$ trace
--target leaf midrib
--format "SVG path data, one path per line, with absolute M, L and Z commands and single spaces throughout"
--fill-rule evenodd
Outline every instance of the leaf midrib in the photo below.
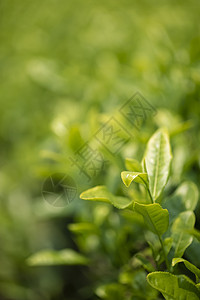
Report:
M 155 178 L 154 185 L 153 194 L 153 198 L 155 198 L 156 190 L 157 186 L 158 170 L 159 165 L 160 161 L 158 160 L 160 160 L 161 144 L 162 135 L 160 135 L 159 144 L 159 148 L 156 154 L 157 154 L 156 157 L 156 163 Z
M 154 224 L 150 216 L 148 211 L 146 210 L 147 215 L 149 220 L 150 220 L 152 224 L 156 234 L 159 236 L 160 236 L 159 231 L 158 233 L 157 229 Z

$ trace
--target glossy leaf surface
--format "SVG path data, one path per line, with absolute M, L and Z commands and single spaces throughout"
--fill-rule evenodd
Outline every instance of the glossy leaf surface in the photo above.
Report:
M 189 270 L 193 273 L 194 273 L 197 278 L 197 281 L 200 277 L 200 270 L 194 265 L 188 261 L 182 258 L 174 258 L 172 261 L 172 266 L 174 266 L 179 263 L 184 263 L 184 264 L 188 270 Z
M 130 206 L 133 201 L 125 197 L 115 196 L 111 193 L 110 193 L 106 187 L 107 186 L 98 186 L 87 190 L 80 195 L 80 198 L 84 200 L 96 201 L 105 202 L 112 204 L 114 206 L 119 209 L 123 209 L 128 207 L 129 206 Z
M 134 209 L 144 217 L 144 220 L 147 225 L 151 231 L 160 236 L 164 233 L 165 233 L 168 227 L 169 221 L 169 215 L 167 210 L 162 208 L 158 203 L 150 204 L 146 205 L 144 204 L 134 203 Z
M 190 279 L 183 275 L 181 275 L 177 276 L 167 272 L 154 272 L 149 274 L 148 273 L 147 279 L 148 283 L 154 288 L 161 292 L 166 300 L 195 300 L 199 299 L 200 294 L 198 289 L 195 285 Z
M 148 178 L 146 173 L 133 172 L 127 171 L 125 171 L 121 173 L 121 176 L 122 180 L 127 187 L 129 187 L 131 183 L 132 182 L 134 181 L 138 183 L 143 184 L 148 186 Z
M 159 196 L 167 182 L 169 174 L 170 165 L 172 157 L 169 139 L 168 134 L 164 129 L 160 129 L 151 137 L 148 143 L 144 158 L 145 166 L 148 175 L 149 183 L 149 187 L 152 197 L 155 201 Z

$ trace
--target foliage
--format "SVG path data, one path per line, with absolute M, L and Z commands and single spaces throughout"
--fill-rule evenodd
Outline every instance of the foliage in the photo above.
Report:
M 193 291 L 193 284 L 182 278 L 183 273 L 197 285 L 197 270 L 190 265 L 200 268 L 199 250 L 200 209 L 198 193 L 200 177 L 200 130 L 200 113 L 199 98 L 200 94 L 199 59 L 200 48 L 199 25 L 200 6 L 198 1 L 137 1 L 127 0 L 120 2 L 109 0 L 98 2 L 74 0 L 26 1 L 1 0 L 0 5 L 0 43 L 1 89 L 0 110 L 0 278 L 0 300 L 59 300 L 130 299 L 158 299 L 163 296 L 146 281 L 147 273 L 158 271 L 167 272 L 165 261 L 167 257 L 171 271 Z M 71 158 L 76 157 L 77 150 L 93 138 L 95 133 L 112 117 L 116 117 L 123 127 L 130 130 L 131 138 L 116 155 L 112 155 L 99 143 L 94 144 L 105 160 L 105 166 L 88 180 L 72 163 Z M 47 176 L 58 172 L 69 175 L 75 180 L 78 190 L 74 201 L 62 208 L 51 206 L 44 198 L 41 192 Z M 138 90 L 153 109 L 154 113 L 139 119 L 139 126 L 130 126 L 129 122 L 119 118 L 120 107 Z M 169 133 L 173 157 L 168 178 L 171 153 L 168 148 L 162 157 L 166 164 L 163 169 L 154 161 L 151 178 L 147 179 L 152 157 L 158 153 L 156 148 L 149 154 L 146 168 L 142 156 L 148 141 L 153 133 L 160 128 L 164 128 L 155 135 L 166 148 L 166 129 Z M 81 201 L 77 195 L 97 186 L 106 202 Z M 67 255 L 62 266 L 63 253 L 72 253 L 87 259 L 74 266 Z M 28 265 L 37 254 L 46 255 L 48 265 Z M 153 211 L 158 211 L 163 217 L 164 224 L 158 229 L 161 220 Z M 184 250 L 182 261 L 176 262 L 175 253 L 181 255 Z M 188 223 L 180 233 L 181 224 L 187 217 Z M 161 235 L 162 248 L 156 231 Z
M 128 188 L 132 182 L 140 184 L 145 187 L 139 191 L 143 197 L 134 199 L 134 193 L 132 198 L 127 198 L 120 196 L 115 196 L 104 186 L 98 186 L 81 193 L 80 198 L 85 200 L 101 202 L 112 205 L 117 208 L 127 210 L 132 218 L 134 227 L 138 220 L 133 218 L 143 216 L 143 223 L 139 218 L 139 225 L 147 234 L 145 238 L 149 245 L 144 248 L 145 240 L 141 242 L 141 246 L 137 253 L 130 259 L 124 262 L 125 266 L 119 271 L 118 279 L 105 285 L 99 286 L 96 292 L 99 297 L 103 299 L 121 299 L 127 297 L 130 299 L 142 298 L 143 299 L 155 299 L 156 295 L 155 290 L 162 293 L 165 299 L 198 299 L 200 298 L 199 283 L 200 270 L 194 265 L 188 261 L 182 258 L 186 250 L 191 244 L 193 240 L 193 233 L 195 222 L 195 215 L 193 211 L 196 207 L 198 194 L 196 186 L 193 183 L 187 182 L 178 187 L 174 194 L 180 196 L 182 205 L 177 208 L 176 217 L 172 211 L 173 218 L 169 218 L 171 212 L 166 208 L 162 208 L 162 202 L 165 203 L 165 207 L 171 207 L 177 196 L 172 196 L 173 201 L 168 199 L 164 202 L 163 190 L 166 185 L 170 170 L 170 165 L 172 157 L 170 144 L 167 130 L 159 129 L 148 141 L 144 156 L 142 160 L 142 168 L 141 172 L 136 172 L 140 164 L 135 161 L 128 160 L 130 171 L 123 171 L 121 175 L 124 183 Z M 86 235 L 90 234 L 100 236 L 103 232 L 99 233 L 95 225 L 83 223 L 75 226 L 71 226 L 71 230 L 75 233 Z M 138 286 L 133 274 L 139 274 L 143 270 L 141 274 L 147 273 L 147 281 L 151 287 L 156 290 L 146 289 L 146 294 L 142 296 L 144 281 L 142 287 Z M 186 272 L 180 275 L 175 267 L 177 264 L 183 262 L 187 269 L 195 275 L 196 281 L 191 280 L 192 276 Z M 112 247 L 112 238 L 118 238 L 121 233 L 112 231 L 107 235 Z M 130 250 L 127 245 L 120 240 L 120 247 L 126 247 L 129 252 Z M 37 258 L 43 257 L 43 253 L 35 254 Z M 146 198 L 145 204 L 140 201 L 144 198 Z M 185 192 L 182 194 L 183 186 Z M 150 230 L 153 234 L 149 235 Z M 128 270 L 124 272 L 124 268 Z

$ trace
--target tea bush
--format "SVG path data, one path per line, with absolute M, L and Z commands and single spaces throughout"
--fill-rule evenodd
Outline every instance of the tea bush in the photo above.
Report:
M 113 195 L 106 186 L 97 186 L 85 191 L 80 195 L 81 199 L 103 203 L 95 206 L 89 219 L 90 221 L 72 224 L 68 227 L 77 237 L 77 244 L 89 261 L 70 250 L 66 250 L 66 256 L 58 252 L 40 252 L 29 258 L 29 263 L 33 266 L 38 265 L 71 264 L 88 264 L 97 296 L 102 299 L 159 299 L 159 292 L 161 292 L 165 299 L 199 299 L 199 280 L 200 272 L 198 268 L 200 261 L 193 257 L 194 252 L 198 253 L 200 246 L 200 232 L 195 227 L 195 216 L 194 211 L 198 203 L 198 188 L 192 181 L 183 181 L 174 189 L 172 183 L 167 183 L 169 177 L 172 155 L 168 132 L 164 129 L 158 129 L 149 140 L 141 163 L 134 158 L 126 158 L 126 167 L 128 171 L 123 171 L 121 175 L 122 181 L 128 189 L 117 193 L 120 195 Z M 167 184 L 167 190 L 164 194 L 163 189 Z M 115 209 L 111 209 L 111 204 Z
M 105 298 L 135 298 L 162 297 L 146 278 L 147 274 L 156 270 L 164 272 L 173 271 L 176 276 L 184 274 L 194 282 L 197 276 L 191 274 L 192 264 L 200 268 L 198 234 L 199 226 L 199 205 L 195 185 L 199 185 L 199 118 L 199 55 L 200 51 L 199 34 L 199 17 L 200 5 L 196 0 L 151 2 L 144 0 L 137 2 L 128 0 L 118 3 L 112 0 L 97 2 L 75 0 L 71 1 L 23 1 L 1 0 L 0 5 L 0 40 L 1 90 L 0 111 L 0 262 L 0 300 L 94 299 Z M 161 237 L 162 249 L 158 236 L 146 227 L 142 217 L 131 204 L 131 208 L 118 209 L 108 203 L 94 203 L 80 200 L 78 195 L 95 186 L 107 186 L 101 190 L 113 204 L 118 198 L 118 206 L 123 207 L 131 200 L 140 204 L 147 204 L 152 191 L 152 182 L 148 178 L 149 192 L 145 185 L 132 183 L 128 189 L 123 183 L 119 175 L 125 170 L 134 172 L 133 166 L 144 173 L 137 161 L 142 161 L 146 145 L 152 134 L 159 128 L 168 128 L 173 156 L 168 184 L 155 201 L 169 212 L 169 227 Z M 59 173 L 69 175 L 76 182 L 77 194 L 69 205 L 60 208 L 49 204 L 43 194 L 43 187 L 51 176 Z M 101 145 L 94 142 L 93 137 L 113 116 L 130 133 L 131 139 L 113 156 L 111 146 L 107 150 Z M 181 257 L 179 248 L 174 258 L 175 245 L 170 239 L 171 231 L 180 224 L 176 219 L 180 213 L 195 209 L 196 220 L 195 228 L 189 230 L 193 240 L 183 254 L 184 261 L 172 259 Z M 154 110 L 140 125 L 138 130 L 119 114 L 120 109 L 137 90 Z M 77 156 L 77 151 L 90 140 L 105 163 L 89 180 L 72 162 Z M 184 277 L 176 277 L 184 286 L 196 290 Z M 169 267 L 167 271 L 163 249 L 165 250 Z M 143 174 L 134 180 L 146 179 Z M 171 274 L 169 280 L 177 282 Z M 155 253 L 150 252 L 151 244 Z M 192 206 L 189 193 L 194 202 Z

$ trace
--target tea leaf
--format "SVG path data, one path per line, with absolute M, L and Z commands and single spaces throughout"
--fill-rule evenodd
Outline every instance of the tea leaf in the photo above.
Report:
M 42 250 L 34 254 L 27 259 L 27 261 L 28 265 L 33 266 L 38 266 L 57 265 L 84 265 L 88 264 L 89 261 L 83 256 L 73 250 L 69 249 L 65 249 L 60 251 L 48 250 Z
M 151 137 L 148 143 L 144 158 L 145 163 L 145 167 L 147 171 L 149 182 L 149 187 L 152 197 L 155 201 L 159 196 L 167 182 L 169 174 L 170 165 L 172 157 L 169 139 L 168 134 L 164 129 L 160 129 Z
M 143 184 L 147 186 L 148 186 L 148 178 L 146 173 L 132 172 L 128 171 L 124 171 L 121 173 L 121 177 L 124 183 L 128 188 L 133 180 L 134 181 L 138 183 Z
M 126 158 L 125 161 L 125 165 L 127 170 L 129 171 L 138 172 L 142 172 L 142 166 L 139 161 L 135 160 L 137 159 Z
M 168 209 L 170 217 L 170 221 L 171 221 L 180 213 L 186 210 L 190 210 L 193 211 L 196 207 L 198 200 L 198 191 L 197 186 L 193 183 L 188 181 L 181 184 L 180 186 L 171 197 L 167 198 L 163 206 L 164 207 Z
M 147 279 L 148 283 L 154 288 L 161 292 L 166 300 L 179 300 L 181 299 L 186 300 L 190 299 L 191 300 L 195 300 L 199 299 L 200 295 L 200 293 L 198 289 L 192 281 L 187 277 L 183 275 L 179 275 L 177 276 L 167 272 L 154 272 L 149 274 L 148 273 Z
M 195 222 L 195 216 L 193 212 L 191 211 L 187 211 L 180 214 L 179 215 L 175 220 L 172 227 L 172 231 L 173 245 L 175 249 L 174 257 L 182 257 L 187 247 L 192 243 L 193 239 L 192 235 L 187 232 L 187 230 L 192 230 L 194 226 Z
M 117 208 L 119 209 L 123 209 L 128 207 L 132 204 L 133 200 L 127 199 L 129 198 L 119 196 L 115 196 L 110 192 L 108 190 L 106 187 L 107 186 L 96 186 L 96 187 L 89 189 L 83 192 L 80 196 L 81 199 L 86 200 L 95 201 L 106 202 L 111 204 Z
M 169 215 L 167 210 L 162 208 L 158 203 L 150 204 L 146 205 L 144 204 L 140 204 L 135 202 L 134 205 L 134 209 L 144 217 L 144 220 L 148 226 L 151 231 L 160 236 L 167 231 L 168 226 L 169 222 Z
M 163 243 L 164 248 L 165 252 L 166 257 L 171 249 L 173 243 L 173 239 L 170 237 L 167 238 L 166 237 Z M 165 259 L 165 257 L 163 252 L 159 252 L 158 263 L 159 264 L 161 264 Z
M 174 258 L 172 261 L 172 266 L 174 266 L 178 263 L 179 263 L 183 262 L 187 269 L 191 271 L 191 272 L 195 274 L 197 281 L 199 280 L 200 276 L 200 270 L 194 265 L 188 261 L 182 258 Z
M 147 272 L 151 272 L 155 271 L 155 269 L 149 260 L 139 253 L 138 252 L 135 256 L 135 257 L 140 263 Z
M 71 232 L 76 233 L 98 233 L 98 229 L 96 225 L 92 223 L 88 223 L 84 222 L 86 223 L 74 223 L 69 225 L 68 227 Z

